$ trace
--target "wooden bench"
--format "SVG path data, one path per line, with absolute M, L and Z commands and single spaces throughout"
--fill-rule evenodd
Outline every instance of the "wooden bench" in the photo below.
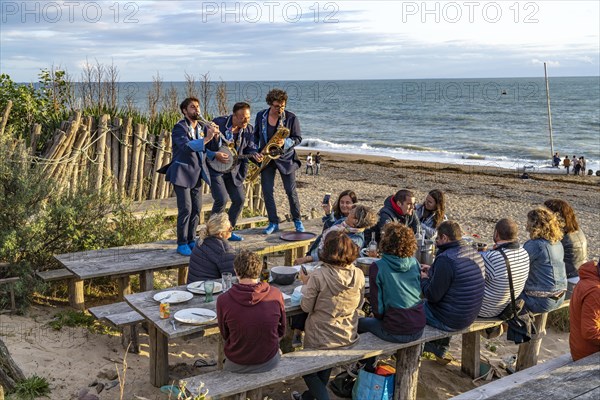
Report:
M 36 274 L 42 281 L 47 282 L 57 281 L 66 279 L 70 279 L 74 277 L 73 273 L 72 273 L 65 268 L 60 268 L 56 269 L 42 271 L 36 271 Z
M 479 376 L 480 350 L 480 331 L 500 325 L 504 321 L 497 319 L 480 319 L 464 330 L 449 332 L 443 331 L 427 326 L 420 340 L 407 343 L 393 343 L 384 341 L 369 333 L 361 334 L 359 343 L 350 349 L 336 350 L 305 350 L 284 354 L 280 363 L 274 370 L 259 374 L 244 375 L 231 373 L 224 371 L 217 371 L 184 379 L 179 382 L 192 394 L 196 395 L 201 384 L 209 391 L 206 399 L 246 399 L 246 397 L 261 399 L 263 387 L 302 376 L 332 367 L 348 364 L 376 355 L 396 353 L 396 375 L 394 399 L 415 399 L 422 348 L 422 344 L 429 341 L 461 334 L 463 342 L 461 369 L 474 378 Z M 547 314 L 540 314 L 535 317 L 535 323 L 540 329 L 530 342 L 519 345 L 519 360 L 517 364 L 518 371 L 535 365 L 543 336 Z M 568 307 L 568 301 L 561 308 Z
M 7 285 L 10 295 L 11 308 L 10 311 L 15 313 L 16 309 L 16 305 L 14 291 L 14 287 L 15 283 L 19 281 L 21 279 L 18 277 L 10 277 L 8 278 L 0 279 L 0 285 Z
M 600 353 L 596 353 L 577 361 L 572 360 L 571 355 L 568 353 L 543 363 L 471 390 L 453 398 L 457 400 L 502 399 L 517 399 L 521 398 L 534 400 L 559 399 L 600 399 Z
M 125 349 L 129 348 L 130 353 L 139 353 L 139 342 L 138 325 L 145 320 L 141 315 L 134 310 L 125 302 L 121 302 L 89 308 L 88 310 L 96 319 L 107 322 L 112 326 L 118 328 L 121 332 L 122 344 Z

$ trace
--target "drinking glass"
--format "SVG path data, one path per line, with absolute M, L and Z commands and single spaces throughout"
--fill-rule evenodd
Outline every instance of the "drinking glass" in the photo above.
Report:
M 213 301 L 214 281 L 205 281 L 204 285 L 205 297 L 205 303 L 211 302 Z
M 224 272 L 226 273 L 222 273 L 222 280 L 223 292 L 225 292 L 231 288 L 232 286 L 232 273 L 228 272 Z

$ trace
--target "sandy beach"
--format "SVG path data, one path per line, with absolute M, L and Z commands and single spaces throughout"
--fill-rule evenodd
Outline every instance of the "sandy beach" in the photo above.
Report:
M 313 176 L 304 174 L 304 167 L 297 172 L 298 189 L 303 212 L 308 215 L 313 207 L 322 216 L 320 205 L 324 192 L 331 192 L 334 199 L 341 190 L 354 189 L 361 202 L 377 209 L 381 207 L 385 198 L 400 189 L 407 188 L 415 192 L 418 202 L 422 201 L 429 190 L 439 188 L 448 194 L 447 216 L 460 223 L 465 233 L 481 235 L 482 241 L 490 242 L 495 222 L 502 217 L 511 217 L 520 225 L 520 239 L 524 241 L 528 238 L 524 229 L 527 211 L 549 198 L 556 197 L 569 201 L 575 210 L 580 224 L 588 239 L 589 258 L 599 259 L 600 251 L 598 230 L 599 226 L 600 178 L 595 176 L 578 177 L 562 175 L 530 174 L 531 179 L 521 179 L 518 172 L 485 167 L 463 167 L 455 165 L 410 162 L 385 158 L 323 153 L 321 175 Z M 114 380 L 115 367 L 121 365 L 124 354 L 119 337 L 93 334 L 82 328 L 64 328 L 60 331 L 54 331 L 46 325 L 55 313 L 66 308 L 66 299 L 64 304 L 35 304 L 26 316 L 0 314 L 0 336 L 26 375 L 46 376 L 52 388 L 51 399 L 72 399 L 74 393 L 87 389 L 96 394 L 96 389 L 87 387 L 94 381 L 105 383 Z M 460 362 L 453 362 L 446 367 L 425 358 L 420 369 L 418 399 L 446 399 L 480 385 L 460 373 Z M 214 370 L 214 367 L 196 368 L 192 364 L 200 357 L 215 358 L 217 335 L 204 338 L 179 339 L 172 342 L 169 351 L 172 378 L 177 378 Z M 148 375 L 148 336 L 141 333 L 141 354 L 127 354 L 127 370 L 124 399 L 168 399 L 167 395 L 150 385 Z M 504 337 L 491 340 L 482 339 L 482 353 L 494 366 L 516 353 L 516 345 L 508 343 Z M 568 334 L 548 329 L 548 336 L 544 338 L 539 358 L 541 362 L 568 352 Z M 271 400 L 288 399 L 291 390 L 303 390 L 305 386 L 301 378 L 270 387 L 265 393 Z M 281 217 L 289 211 L 280 180 L 276 180 L 276 199 Z M 97 395 L 101 399 L 119 399 L 118 386 Z M 451 350 L 453 356 L 460 360 L 460 337 L 454 337 Z M 299 152 L 301 160 L 307 152 Z

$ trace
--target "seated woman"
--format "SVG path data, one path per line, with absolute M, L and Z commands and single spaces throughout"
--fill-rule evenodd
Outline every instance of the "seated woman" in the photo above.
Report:
M 573 208 L 566 201 L 558 199 L 549 199 L 544 202 L 545 206 L 557 215 L 559 221 L 563 226 L 562 230 L 564 235 L 561 241 L 564 251 L 564 261 L 566 270 L 567 278 L 573 278 L 578 277 L 578 271 L 581 265 L 587 261 L 587 241 L 586 237 L 578 224 Z
M 319 254 L 320 250 L 323 246 L 324 238 L 333 231 L 342 231 L 347 234 L 350 239 L 361 249 L 364 245 L 364 231 L 377 223 L 377 216 L 374 210 L 369 207 L 362 205 L 355 205 L 351 210 L 348 216 L 345 220 L 340 220 L 335 224 L 320 235 L 312 244 L 306 256 L 296 259 L 294 263 L 296 265 L 315 261 L 319 261 Z
M 525 301 L 525 309 L 537 313 L 544 313 L 557 308 L 564 302 L 567 283 L 565 268 L 563 247 L 560 241 L 563 236 L 560 225 L 555 214 L 546 208 L 541 207 L 530 211 L 527 215 L 527 230 L 531 238 L 523 246 L 529 255 L 530 261 L 530 271 L 523 292 L 519 297 Z
M 391 342 L 404 343 L 414 341 L 421 337 L 426 322 L 421 293 L 420 264 L 414 256 L 417 246 L 415 236 L 411 229 L 399 223 L 389 223 L 385 225 L 382 239 L 379 248 L 382 258 L 372 264 L 369 269 L 370 292 L 369 296 L 370 302 L 375 318 L 360 318 L 358 329 L 359 333 L 370 332 L 382 339 Z
M 258 281 L 262 268 L 262 262 L 259 256 L 247 250 L 241 250 L 235 258 L 234 268 L 239 280 L 232 288 L 218 297 L 216 307 L 219 329 L 224 341 L 224 353 L 226 357 L 223 370 L 239 373 L 256 373 L 268 371 L 276 367 L 280 359 L 279 342 L 285 333 L 286 327 L 286 318 L 284 302 L 281 291 L 267 283 Z
M 355 344 L 358 340 L 358 312 L 363 302 L 365 280 L 363 272 L 353 265 L 359 253 L 359 249 L 343 231 L 335 231 L 326 236 L 320 256 L 322 263 L 321 268 L 311 271 L 308 276 L 301 273 L 300 278 L 303 282 L 301 306 L 302 310 L 308 314 L 305 325 L 305 348 L 320 349 L 331 349 L 349 346 Z M 292 398 L 298 400 L 329 400 L 330 396 L 327 390 L 327 384 L 330 378 L 331 368 L 307 375 L 303 377 L 308 389 L 304 393 L 292 392 Z
M 428 193 L 425 200 L 422 204 L 418 204 L 415 209 L 415 213 L 419 220 L 426 239 L 430 239 L 436 236 L 437 232 L 437 229 L 442 222 L 447 220 L 445 213 L 446 202 L 445 195 L 441 190 L 435 189 Z
M 190 260 L 187 284 L 198 281 L 221 279 L 221 273 L 228 272 L 234 273 L 233 262 L 235 255 L 234 251 L 228 241 L 231 235 L 232 229 L 227 213 L 212 214 L 207 223 L 205 237 L 200 245 L 194 246 Z
M 337 200 L 332 206 L 330 201 L 326 204 L 321 205 L 326 215 L 322 218 L 323 224 L 323 232 L 332 226 L 337 222 L 346 219 L 350 211 L 358 201 L 355 192 L 351 190 L 344 190 L 339 195 Z

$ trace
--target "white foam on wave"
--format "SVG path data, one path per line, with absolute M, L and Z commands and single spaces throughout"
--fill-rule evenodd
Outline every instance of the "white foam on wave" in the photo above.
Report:
M 517 159 L 505 157 L 499 157 L 487 156 L 474 153 L 456 153 L 443 150 L 425 150 L 394 148 L 379 148 L 371 146 L 367 143 L 353 144 L 342 144 L 319 139 L 307 138 L 300 144 L 299 148 L 309 148 L 316 151 L 324 151 L 336 153 L 363 155 L 383 156 L 403 160 L 410 160 L 437 163 L 443 163 L 472 166 L 493 167 L 514 170 L 525 170 L 534 172 L 560 174 L 566 174 L 564 168 L 551 168 L 548 161 Z M 596 171 L 600 169 L 600 162 L 587 160 L 586 168 Z

